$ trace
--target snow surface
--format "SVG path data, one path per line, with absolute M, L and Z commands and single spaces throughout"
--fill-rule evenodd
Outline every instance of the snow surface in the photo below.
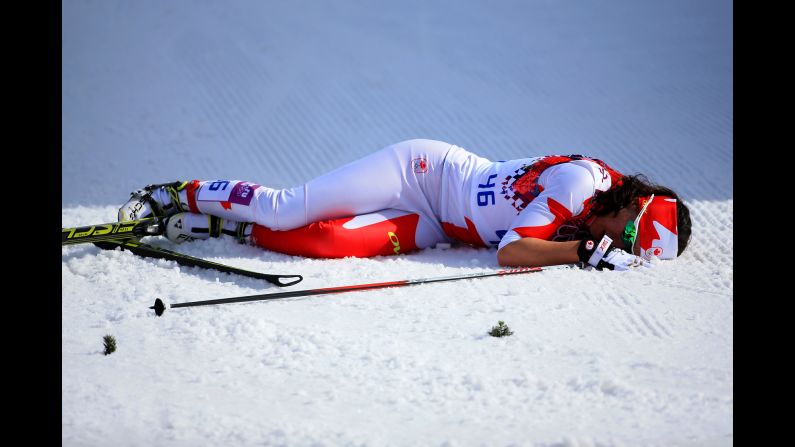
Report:
M 62 66 L 62 226 L 111 221 L 131 190 L 148 183 L 192 178 L 229 177 L 289 187 L 392 143 L 411 138 L 440 138 L 495 160 L 566 152 L 599 157 L 625 173 L 641 172 L 679 192 L 691 209 L 694 233 L 686 254 L 646 272 L 602 272 L 566 270 L 269 302 L 169 310 L 159 319 L 148 308 L 157 296 L 169 303 L 280 291 L 261 282 L 85 246 L 62 248 L 62 439 L 64 445 L 337 445 L 718 446 L 733 444 L 733 218 L 732 3 L 716 1 L 371 1 L 99 2 L 74 0 L 63 3 Z M 178 251 L 257 271 L 305 275 L 297 289 L 488 271 L 497 267 L 493 250 L 457 247 L 375 259 L 316 260 L 285 256 L 221 239 L 178 246 Z M 515 334 L 498 340 L 486 333 L 503 319 Z M 110 356 L 101 355 L 103 335 L 115 335 L 119 349 Z M 151 243 L 174 249 L 167 240 L 151 239 Z

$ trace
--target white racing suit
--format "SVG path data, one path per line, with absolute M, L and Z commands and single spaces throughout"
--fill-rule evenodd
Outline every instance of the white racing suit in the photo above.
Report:
M 440 242 L 458 241 L 476 246 L 500 248 L 522 237 L 534 237 L 549 240 L 573 240 L 590 221 L 595 196 L 615 184 L 622 176 L 600 161 L 577 155 L 537 157 L 493 162 L 451 144 L 433 140 L 415 139 L 394 144 L 296 187 L 276 189 L 240 180 L 193 180 L 180 194 L 180 201 L 186 203 L 191 212 L 216 216 L 231 222 L 255 222 L 250 238 L 254 244 L 279 252 L 310 257 L 330 257 L 391 255 L 432 246 Z

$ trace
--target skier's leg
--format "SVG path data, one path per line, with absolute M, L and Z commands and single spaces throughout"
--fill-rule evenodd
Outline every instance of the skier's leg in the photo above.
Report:
M 358 216 L 333 219 L 315 222 L 303 227 L 284 231 L 274 231 L 266 227 L 255 224 L 250 237 L 253 243 L 266 249 L 286 254 L 317 258 L 367 257 L 396 255 L 430 246 L 438 242 L 425 219 L 416 213 L 390 209 Z
M 418 214 L 406 211 L 390 209 L 358 216 L 324 220 L 291 230 L 275 231 L 260 225 L 227 220 L 214 216 L 192 213 L 179 213 L 170 217 L 167 227 L 166 236 L 175 243 L 226 235 L 234 237 L 241 242 L 248 242 L 273 251 L 287 254 L 318 258 L 365 257 L 399 254 L 431 246 L 447 239 L 439 239 L 433 224 Z
M 207 214 L 235 221 L 253 222 L 273 230 L 287 230 L 302 227 L 314 222 L 369 213 L 385 209 L 403 209 L 417 212 L 429 219 L 433 218 L 433 210 L 420 187 L 427 179 L 440 177 L 445 154 L 451 145 L 447 143 L 430 140 L 408 140 L 388 147 L 314 179 L 301 186 L 285 189 L 276 189 L 249 182 L 230 180 L 193 181 L 178 195 L 191 212 Z

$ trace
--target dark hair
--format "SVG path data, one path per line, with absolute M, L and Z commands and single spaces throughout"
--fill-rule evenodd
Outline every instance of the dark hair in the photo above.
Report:
M 691 222 L 689 210 L 676 193 L 669 188 L 651 183 L 645 175 L 639 174 L 628 176 L 623 176 L 616 185 L 596 196 L 595 201 L 596 209 L 595 214 L 600 217 L 611 213 L 615 215 L 623 208 L 635 206 L 638 198 L 649 196 L 653 194 L 671 197 L 677 199 L 677 211 L 678 257 L 684 251 L 688 244 L 691 234 Z

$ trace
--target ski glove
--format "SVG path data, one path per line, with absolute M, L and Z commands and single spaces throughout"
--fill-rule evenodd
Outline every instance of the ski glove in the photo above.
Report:
M 592 238 L 587 238 L 582 240 L 578 248 L 578 253 L 580 260 L 593 266 L 600 270 L 605 269 L 622 271 L 641 266 L 648 268 L 652 267 L 651 263 L 639 257 L 613 246 L 611 238 L 605 235 L 597 245 Z

